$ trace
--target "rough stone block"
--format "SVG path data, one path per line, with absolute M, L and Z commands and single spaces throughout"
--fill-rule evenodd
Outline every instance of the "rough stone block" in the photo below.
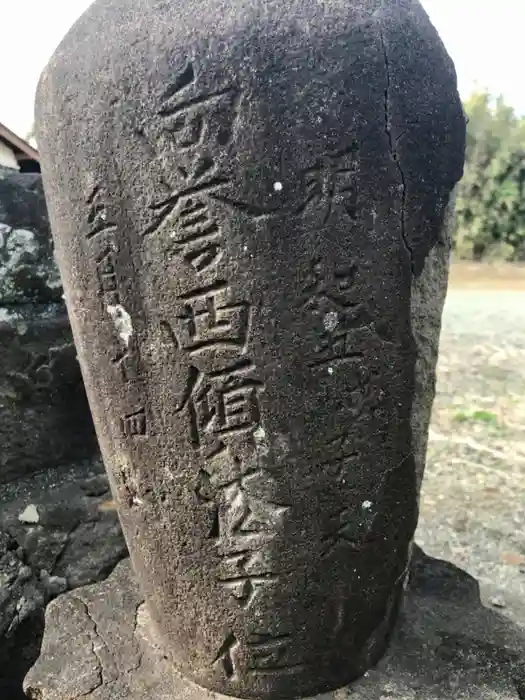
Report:
M 482 607 L 477 582 L 466 573 L 447 563 L 427 557 L 417 548 L 412 564 L 404 606 L 387 655 L 360 680 L 345 688 L 319 696 L 319 700 L 491 700 L 521 700 L 525 695 L 525 632 L 498 614 Z M 209 692 L 185 679 L 175 672 L 163 653 L 152 641 L 151 622 L 128 561 L 123 562 L 105 582 L 61 596 L 48 607 L 42 655 L 25 680 L 26 694 L 33 700 L 145 700 L 219 700 L 222 696 Z
M 66 309 L 62 297 L 62 287 L 54 257 L 41 179 L 39 174 L 23 174 L 0 166 L 0 446 L 0 484 L 52 467 L 95 456 L 98 452 L 90 413 L 77 360 Z

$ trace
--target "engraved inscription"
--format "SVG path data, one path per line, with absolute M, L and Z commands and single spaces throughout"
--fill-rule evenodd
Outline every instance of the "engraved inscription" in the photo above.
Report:
M 355 264 L 332 266 L 328 265 L 320 258 L 315 258 L 305 282 L 299 300 L 299 307 L 303 312 L 310 313 L 317 319 L 320 327 L 316 342 L 312 349 L 312 359 L 307 362 L 312 367 L 320 367 L 340 362 L 354 363 L 359 373 L 365 353 L 355 348 L 353 332 L 368 328 L 373 324 L 357 284 L 357 268 Z
M 181 185 L 172 190 L 170 195 L 157 202 L 151 204 L 150 208 L 154 214 L 154 220 L 143 233 L 148 234 L 169 230 L 175 231 L 181 220 L 191 209 L 198 208 L 205 212 L 208 219 L 208 230 L 213 227 L 214 221 L 208 210 L 209 205 L 207 201 L 222 185 L 227 184 L 228 180 L 224 178 L 214 176 L 215 166 L 212 160 L 203 160 L 193 173 L 188 173 L 185 168 L 178 167 L 179 181 L 183 181 Z M 186 240 L 183 234 L 179 240 L 179 245 L 192 242 L 191 236 Z M 198 229 L 193 233 L 199 233 Z
M 259 633 L 257 634 L 252 634 L 248 642 L 248 647 L 250 654 L 250 659 L 248 665 L 249 670 L 254 674 L 265 675 L 273 674 L 294 673 L 298 672 L 304 669 L 304 664 L 295 662 L 291 659 L 290 650 L 291 635 L 287 634 L 278 635 L 274 635 L 266 633 Z
M 88 219 L 87 218 L 88 228 L 87 239 L 90 239 L 101 234 L 109 233 L 113 233 L 117 230 L 117 226 L 108 213 L 108 206 L 104 200 L 104 196 L 99 186 L 95 186 L 87 200 L 89 208 Z
M 217 263 L 222 255 L 220 248 L 220 230 L 209 208 L 221 188 L 228 183 L 229 179 L 220 174 L 221 149 L 224 157 L 227 153 L 227 148 L 232 141 L 239 115 L 240 91 L 231 85 L 207 94 L 198 90 L 195 66 L 189 61 L 162 95 L 156 117 L 141 130 L 159 156 L 159 163 L 163 172 L 162 185 L 171 194 L 149 205 L 154 217 L 143 233 L 148 234 L 171 230 L 175 241 L 172 253 L 183 257 L 185 261 L 200 272 Z M 172 152 L 176 163 L 166 162 L 165 152 Z
M 326 332 L 322 333 L 317 344 L 312 348 L 316 358 L 308 362 L 308 366 L 313 367 L 320 367 L 324 365 L 333 365 L 339 362 L 355 362 L 359 364 L 364 358 L 364 353 L 357 351 L 353 351 L 351 334 L 342 330 L 336 334 L 332 335 Z
M 348 551 L 358 553 L 368 544 L 374 543 L 378 539 L 370 534 L 371 529 L 376 516 L 372 507 L 368 507 L 368 502 L 365 501 L 365 506 L 360 509 L 354 508 L 344 508 L 335 516 L 336 524 L 323 538 L 323 556 L 327 555 L 340 545 L 344 545 Z
M 245 201 L 234 196 L 229 192 L 222 189 L 214 194 L 214 198 L 252 218 L 257 219 L 278 215 L 285 216 L 298 216 L 307 215 L 313 220 L 318 221 L 321 226 L 326 226 L 339 214 L 353 222 L 358 219 L 359 203 L 357 184 L 358 162 L 356 156 L 359 150 L 359 144 L 354 141 L 344 149 L 336 151 L 329 151 L 319 156 L 307 167 L 291 177 L 298 181 L 298 186 L 290 189 L 291 194 L 287 196 L 288 189 L 283 188 L 281 182 L 276 183 L 281 187 L 273 187 L 271 201 Z
M 345 478 L 348 465 L 352 465 L 356 464 L 360 456 L 359 452 L 354 449 L 350 432 L 348 431 L 341 434 L 328 442 L 319 452 L 319 467 L 329 475 L 337 480 L 341 480 Z
M 142 132 L 158 154 L 165 196 L 149 204 L 152 220 L 143 235 L 162 236 L 161 241 L 168 258 L 180 260 L 188 277 L 190 291 L 178 296 L 176 316 L 160 320 L 163 337 L 174 346 L 186 371 L 185 381 L 175 402 L 175 412 L 186 417 L 190 442 L 200 462 L 194 490 L 210 524 L 208 537 L 214 539 L 220 560 L 217 570 L 217 583 L 241 610 L 249 610 L 261 593 L 278 584 L 278 574 L 272 566 L 272 553 L 268 546 L 282 528 L 289 506 L 274 502 L 273 495 L 277 490 L 274 480 L 261 466 L 260 459 L 265 453 L 260 397 L 265 387 L 249 354 L 252 308 L 250 301 L 236 298 L 229 280 L 220 276 L 219 269 L 225 253 L 222 229 L 217 213 L 217 202 L 224 202 L 224 189 L 230 182 L 222 167 L 235 133 L 241 94 L 235 86 L 226 86 L 207 94 L 199 90 L 197 70 L 189 61 L 163 94 L 156 115 Z M 239 643 L 232 631 L 222 645 L 214 662 L 221 664 L 227 678 L 235 675 L 235 650 Z M 228 360 L 221 356 L 227 350 Z
M 246 360 L 220 370 L 206 374 L 194 366 L 190 366 L 186 385 L 182 399 L 176 409 L 177 413 L 186 409 L 189 417 L 191 440 L 195 448 L 201 448 L 210 455 L 224 446 L 223 438 L 230 436 L 254 431 L 260 423 L 259 394 L 263 387 L 262 382 L 250 376 L 254 369 L 253 362 Z
M 112 244 L 107 244 L 96 257 L 96 262 L 100 293 L 103 297 L 105 305 L 121 305 L 120 295 L 118 289 L 118 281 L 116 269 L 116 251 Z
M 145 437 L 148 433 L 146 412 L 144 408 L 137 411 L 123 416 L 120 421 L 121 427 L 121 431 L 124 437 L 136 438 L 141 437 Z
M 300 300 L 300 308 L 320 313 L 351 310 L 359 309 L 363 305 L 356 294 L 356 280 L 357 266 L 353 264 L 342 266 L 334 266 L 324 262 L 322 258 L 318 257 L 314 259 L 309 273 L 305 281 Z
M 229 633 L 225 639 L 211 665 L 220 664 L 227 678 L 232 678 L 236 675 L 236 671 L 234 661 L 234 654 L 235 650 L 239 645 L 238 641 L 233 633 Z
M 190 61 L 163 94 L 158 114 L 163 120 L 162 128 L 168 135 L 177 153 L 182 150 L 198 146 L 218 145 L 223 147 L 229 144 L 232 138 L 236 120 L 238 116 L 239 90 L 230 86 L 208 93 L 199 93 L 196 86 L 197 81 L 194 66 Z
M 265 547 L 282 527 L 285 514 L 289 508 L 254 496 L 249 493 L 247 486 L 250 477 L 245 477 L 223 489 L 223 503 L 219 510 L 219 528 L 217 544 L 222 560 L 219 570 L 219 582 L 230 594 L 242 609 L 246 609 L 250 607 L 259 593 L 266 587 L 275 584 L 278 578 L 267 558 Z
M 181 233 L 172 234 L 173 244 L 169 251 L 171 255 L 181 258 L 186 264 L 191 266 L 198 273 L 203 273 L 215 267 L 223 257 L 223 251 L 221 247 L 221 240 L 222 234 L 217 222 L 211 214 L 209 205 L 197 195 L 184 197 L 173 210 L 173 229 Z
M 136 338 L 132 336 L 126 349 L 119 348 L 112 359 L 112 363 L 124 383 L 135 381 L 140 379 L 140 356 Z
M 220 584 L 226 589 L 237 602 L 241 608 L 248 609 L 254 601 L 258 594 L 266 586 L 277 582 L 278 576 L 271 573 L 262 573 L 258 575 L 250 572 L 255 568 L 259 568 L 257 559 L 259 553 L 253 554 L 249 552 L 245 554 L 240 554 L 233 557 L 224 558 L 223 566 L 224 570 L 229 570 L 230 578 L 219 579 Z
M 218 282 L 206 287 L 194 290 L 178 298 L 183 304 L 183 310 L 173 326 L 163 321 L 165 329 L 177 348 L 182 348 L 192 355 L 197 355 L 208 350 L 216 350 L 226 348 L 243 351 L 247 345 L 250 322 L 250 304 L 245 302 L 237 303 L 230 303 L 231 291 L 226 282 Z
M 124 384 L 140 380 L 140 353 L 135 336 L 129 335 L 123 348 L 118 335 L 118 331 L 110 310 L 120 310 L 124 308 L 122 297 L 119 287 L 118 260 L 118 246 L 115 240 L 115 235 L 118 231 L 118 227 L 108 214 L 108 207 L 101 189 L 97 184 L 92 191 L 87 201 L 89 205 L 88 222 L 89 232 L 86 238 L 94 240 L 91 246 L 96 269 L 98 293 L 101 299 L 105 312 L 113 321 L 111 325 L 112 338 L 110 350 L 110 361 L 115 373 Z M 124 426 L 126 419 L 122 417 L 121 422 L 122 433 L 129 436 L 141 433 L 132 433 L 132 426 Z
M 351 508 L 346 505 L 330 516 L 331 523 L 322 539 L 323 543 L 322 556 L 330 554 L 339 546 L 344 546 L 346 551 L 358 553 L 368 546 L 374 546 L 386 537 L 385 532 L 379 532 L 376 527 L 378 512 L 376 504 L 383 502 L 383 491 L 392 487 L 388 485 L 390 479 L 400 471 L 407 469 L 407 465 L 413 458 L 413 454 L 408 454 L 398 462 L 383 471 L 379 477 L 374 480 L 373 484 L 369 483 L 365 487 L 369 497 L 363 500 L 361 495 L 358 500 L 354 499 L 354 504 Z M 364 493 L 362 480 L 361 484 L 357 491 L 358 495 Z M 365 479 L 364 475 L 360 474 L 360 479 Z
M 358 152 L 358 143 L 352 143 L 349 147 L 341 151 L 328 153 L 318 158 L 313 165 L 304 170 L 302 174 L 306 198 L 298 207 L 299 212 L 312 212 L 316 214 L 321 213 L 323 226 L 328 224 L 331 218 L 336 212 L 341 211 L 347 215 L 353 222 L 357 217 L 357 210 L 356 164 L 353 156 Z

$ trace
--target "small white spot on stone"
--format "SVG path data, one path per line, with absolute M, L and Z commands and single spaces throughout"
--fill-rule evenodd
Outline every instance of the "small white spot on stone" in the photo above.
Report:
M 112 319 L 119 336 L 124 343 L 128 348 L 130 339 L 133 334 L 132 320 L 128 312 L 120 305 L 108 305 L 107 310 Z
M 244 252 L 247 252 L 248 251 L 248 247 L 246 244 L 243 249 Z
M 26 524 L 35 524 L 39 523 L 39 515 L 36 506 L 33 504 L 29 504 L 25 509 L 18 517 L 19 521 Z
M 326 314 L 323 320 L 324 326 L 326 330 L 330 332 L 334 330 L 338 324 L 338 315 L 336 311 L 331 311 Z
M 362 508 L 366 510 L 370 510 L 371 509 L 373 504 L 371 501 L 367 500 L 365 500 L 362 504 Z
M 274 182 L 273 187 L 274 191 L 277 192 L 281 192 L 283 189 L 283 185 L 281 182 L 277 181 L 278 182 Z
M 140 499 L 137 497 L 133 497 L 132 501 L 133 503 L 133 505 L 143 505 L 144 501 Z
M 328 369 L 328 373 L 331 375 L 335 374 L 334 373 L 334 369 L 333 367 L 329 367 Z
M 269 452 L 269 446 L 267 440 L 267 436 L 265 430 L 260 426 L 254 431 L 253 436 L 257 445 L 257 453 L 261 456 L 266 456 Z
M 263 441 L 266 437 L 266 433 L 262 426 L 259 426 L 254 432 L 253 434 L 256 441 Z
M 506 603 L 504 599 L 501 595 L 496 595 L 494 596 L 489 598 L 488 601 L 491 606 L 502 609 L 506 607 Z

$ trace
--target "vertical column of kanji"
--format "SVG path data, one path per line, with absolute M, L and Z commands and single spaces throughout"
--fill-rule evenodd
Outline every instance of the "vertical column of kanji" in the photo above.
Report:
M 86 263 L 95 265 L 94 279 L 88 281 L 88 288 L 96 292 L 97 317 L 102 320 L 102 331 L 90 339 L 102 359 L 97 358 L 96 363 L 104 378 L 100 385 L 108 401 L 117 406 L 118 416 L 111 412 L 112 432 L 126 452 L 132 455 L 131 459 L 123 459 L 115 467 L 121 492 L 130 505 L 137 501 L 139 484 L 138 459 L 133 455 L 135 447 L 141 448 L 141 442 L 147 439 L 150 433 L 151 420 L 150 409 L 145 399 L 145 379 L 142 372 L 139 343 L 130 313 L 129 289 L 133 286 L 129 278 L 133 276 L 123 247 L 126 234 L 119 220 L 116 203 L 104 184 L 96 184 L 90 191 L 86 202 L 88 215 L 85 224 L 85 244 L 84 252 Z M 93 346 L 87 349 L 93 354 Z
M 255 685 L 264 684 L 269 675 L 301 671 L 302 664 L 287 657 L 290 634 L 267 618 L 279 582 L 271 545 L 281 534 L 291 504 L 279 500 L 277 483 L 259 457 L 267 452 L 265 426 L 259 398 L 265 387 L 250 346 L 254 320 L 253 301 L 240 293 L 231 281 L 238 261 L 229 259 L 223 221 L 228 212 L 226 192 L 230 182 L 221 167 L 234 142 L 239 112 L 243 103 L 242 89 L 236 85 L 221 86 L 209 93 L 200 88 L 198 64 L 187 63 L 161 97 L 154 117 L 142 127 L 142 136 L 158 155 L 160 187 L 165 187 L 166 195 L 150 202 L 151 220 L 143 232 L 145 248 L 165 257 L 167 275 L 163 275 L 155 295 L 159 302 L 153 314 L 161 346 L 171 353 L 176 378 L 171 382 L 175 432 L 189 448 L 186 453 L 194 471 L 188 478 L 188 489 L 195 490 L 203 514 L 212 514 L 207 540 L 212 553 L 208 561 L 217 607 L 226 606 L 227 628 L 216 641 L 216 652 L 208 667 L 195 672 L 196 680 L 211 682 L 231 692 L 246 692 Z
M 312 547 L 318 555 L 312 567 L 317 576 L 328 570 L 338 574 L 325 605 L 326 628 L 333 660 L 341 648 L 340 669 L 350 660 L 355 669 L 369 665 L 385 643 L 385 632 L 393 619 L 407 574 L 408 545 L 417 521 L 413 456 L 410 434 L 412 340 L 409 319 L 410 260 L 396 238 L 399 222 L 391 213 L 396 174 L 386 152 L 374 148 L 363 135 L 369 127 L 371 142 L 382 143 L 381 123 L 363 118 L 347 134 L 347 145 L 321 152 L 302 173 L 305 196 L 296 210 L 305 226 L 313 224 L 319 233 L 314 253 L 298 274 L 298 293 L 294 307 L 303 327 L 314 331 L 301 337 L 301 347 L 312 385 L 319 388 L 317 397 L 313 391 L 310 402 L 322 413 L 322 386 L 332 387 L 331 396 L 343 399 L 333 406 L 331 427 L 314 436 L 303 463 L 319 465 L 313 492 L 323 495 L 325 507 L 315 514 L 319 527 Z M 364 97 L 358 107 L 366 115 L 367 103 Z M 389 310 L 383 300 L 396 300 Z

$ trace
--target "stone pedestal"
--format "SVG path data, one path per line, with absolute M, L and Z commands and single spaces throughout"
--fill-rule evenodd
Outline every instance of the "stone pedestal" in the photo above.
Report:
M 427 557 L 416 549 L 403 609 L 388 652 L 380 663 L 360 680 L 335 692 L 319 696 L 325 700 L 387 700 L 521 700 L 525 695 L 525 631 L 481 605 L 477 582 L 464 572 L 447 563 Z M 41 658 L 26 678 L 24 686 L 28 697 L 34 700 L 149 700 L 201 700 L 221 697 L 189 682 L 175 672 L 161 650 L 152 644 L 149 618 L 129 563 L 122 563 L 107 581 L 63 595 L 48 606 Z
M 417 516 L 450 243 L 448 227 L 455 185 L 462 174 L 466 130 L 453 65 L 417 0 L 270 0 L 206 1 L 197 8 L 189 0 L 98 0 L 59 46 L 40 82 L 37 116 L 45 189 L 72 328 L 100 444 L 133 563 L 152 619 L 152 639 L 162 647 L 171 667 L 207 689 L 229 695 L 267 699 L 312 694 L 340 687 L 365 673 L 384 652 L 400 606 Z

